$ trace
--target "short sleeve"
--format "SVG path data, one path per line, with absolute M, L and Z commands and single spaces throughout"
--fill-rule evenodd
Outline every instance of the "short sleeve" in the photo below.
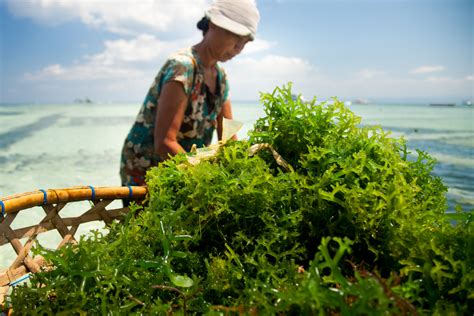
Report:
M 166 82 L 175 81 L 182 83 L 183 88 L 186 95 L 190 95 L 189 94 L 192 88 L 194 73 L 194 63 L 192 57 L 184 55 L 175 55 L 170 58 L 165 64 L 162 68 L 161 72 L 160 85 L 160 91 L 163 86 Z

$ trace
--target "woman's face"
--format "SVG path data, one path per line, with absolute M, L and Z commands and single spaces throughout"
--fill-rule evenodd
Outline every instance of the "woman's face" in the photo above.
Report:
M 231 59 L 240 53 L 245 46 L 250 40 L 250 36 L 241 36 L 233 33 L 210 23 L 209 28 L 211 40 L 210 41 L 210 46 L 213 55 L 218 61 L 223 62 L 227 61 Z

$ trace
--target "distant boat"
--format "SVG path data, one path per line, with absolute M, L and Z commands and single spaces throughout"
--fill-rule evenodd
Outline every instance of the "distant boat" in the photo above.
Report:
M 370 103 L 369 102 L 367 99 L 359 98 L 354 100 L 353 99 L 352 104 L 366 105 Z
M 436 106 L 451 107 L 455 106 L 455 104 L 453 103 L 431 103 L 430 106 Z
M 84 99 L 76 98 L 74 101 L 74 103 L 81 103 L 92 104 L 93 102 L 90 98 L 86 97 Z
M 472 101 L 470 100 L 465 100 L 461 103 L 464 105 L 468 106 L 472 106 Z

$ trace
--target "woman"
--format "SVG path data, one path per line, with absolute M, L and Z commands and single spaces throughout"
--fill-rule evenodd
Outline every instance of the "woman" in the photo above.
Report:
M 120 174 L 123 185 L 144 185 L 146 170 L 173 155 L 189 151 L 194 144 L 199 148 L 210 144 L 213 132 L 217 127 L 218 139 L 221 139 L 223 118 L 232 119 L 231 102 L 229 98 L 229 88 L 225 72 L 218 63 L 230 60 L 241 52 L 247 42 L 254 39 L 259 21 L 259 13 L 253 0 L 216 0 L 205 13 L 205 17 L 198 23 L 198 27 L 203 33 L 202 41 L 190 48 L 182 50 L 170 56 L 158 74 L 147 95 L 134 124 L 126 138 L 122 152 Z

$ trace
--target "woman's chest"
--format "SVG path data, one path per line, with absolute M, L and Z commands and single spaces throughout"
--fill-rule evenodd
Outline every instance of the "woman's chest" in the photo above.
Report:
M 217 94 L 218 82 L 218 73 L 217 71 L 214 67 L 210 69 L 203 69 L 202 71 L 203 83 L 207 88 L 208 91 L 213 94 Z

